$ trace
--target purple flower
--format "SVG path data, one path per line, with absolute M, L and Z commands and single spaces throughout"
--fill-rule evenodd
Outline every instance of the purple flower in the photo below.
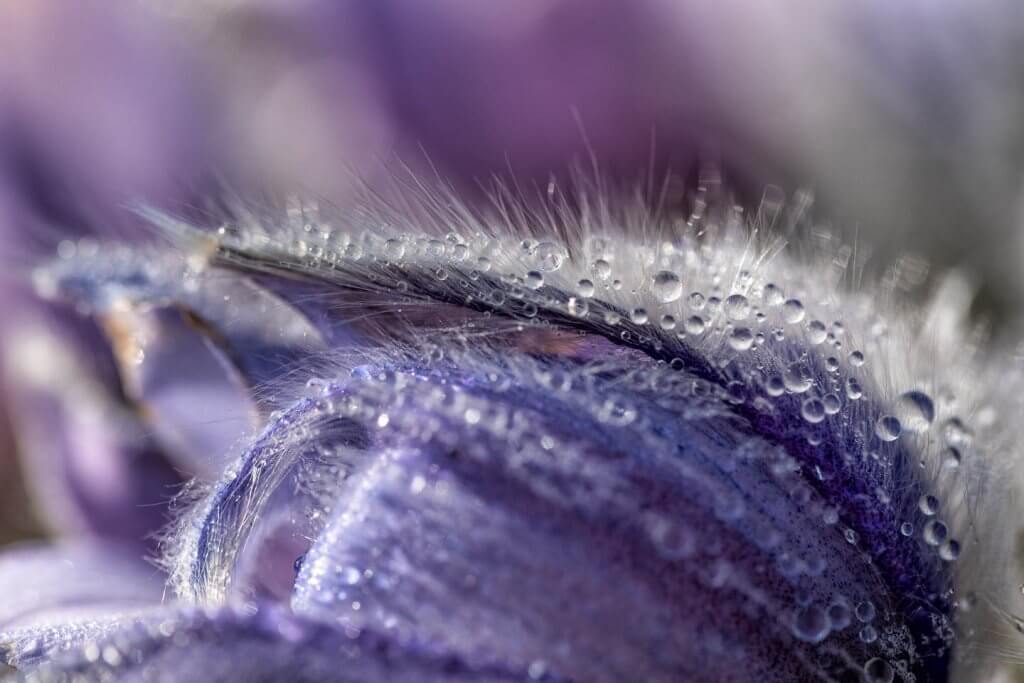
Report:
M 409 199 L 397 209 L 372 199 L 336 211 L 293 202 L 286 210 L 236 211 L 216 230 L 201 230 L 152 212 L 165 237 L 163 245 L 68 248 L 33 277 L 41 297 L 69 303 L 108 333 L 117 377 L 160 450 L 196 478 L 175 503 L 176 519 L 163 536 L 159 578 L 132 556 L 117 558 L 94 548 L 35 550 L 0 565 L 4 593 L 33 587 L 33 600 L 0 615 L 5 660 L 30 680 L 576 681 L 947 680 L 953 671 L 981 671 L 991 663 L 973 647 L 995 613 L 977 597 L 1006 584 L 1002 515 L 1011 497 L 986 449 L 1006 437 L 997 419 L 968 419 L 985 383 L 949 384 L 949 378 L 1004 370 L 965 355 L 950 291 L 929 316 L 910 316 L 878 303 L 885 282 L 843 293 L 834 266 L 850 253 L 838 243 L 806 263 L 750 230 L 732 205 L 700 203 L 686 226 L 609 203 L 571 209 L 554 197 L 546 207 L 505 201 L 494 212 L 476 212 L 449 199 Z M 903 343 L 915 335 L 934 340 L 931 359 Z

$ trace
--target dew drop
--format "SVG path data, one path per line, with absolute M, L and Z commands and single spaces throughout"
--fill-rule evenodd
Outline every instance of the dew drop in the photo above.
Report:
M 544 277 L 542 273 L 538 271 L 531 271 L 526 274 L 525 282 L 528 287 L 535 290 L 538 289 L 544 285 Z
M 592 268 L 595 274 L 600 280 L 608 280 L 611 274 L 611 267 L 609 262 L 603 259 L 598 259 L 594 261 Z
M 588 279 L 580 279 L 577 285 L 577 294 L 583 298 L 589 298 L 593 296 L 595 292 L 595 287 L 593 282 Z
M 690 307 L 695 310 L 702 310 L 706 304 L 706 300 L 703 294 L 699 292 L 693 292 L 688 296 L 687 302 Z
M 793 625 L 793 632 L 796 637 L 803 641 L 814 644 L 822 642 L 828 635 L 830 631 L 830 621 L 824 609 L 814 605 L 810 605 L 797 610 Z
M 954 539 L 949 539 L 940 546 L 938 553 L 941 559 L 948 562 L 956 561 L 960 554 L 960 543 Z
M 942 521 L 933 519 L 926 523 L 923 529 L 922 536 L 926 543 L 933 546 L 938 546 L 946 541 L 948 534 L 948 529 Z
M 784 297 L 782 290 L 774 284 L 769 283 L 764 286 L 763 296 L 765 303 L 769 306 L 777 306 L 783 303 Z
M 656 299 L 662 303 L 669 303 L 678 300 L 682 294 L 682 284 L 680 278 L 674 273 L 663 269 L 654 275 L 652 287 L 652 291 Z
M 871 622 L 875 619 L 876 613 L 876 609 L 874 603 L 870 601 L 863 601 L 856 606 L 855 611 L 858 620 L 865 624 Z
M 729 343 L 730 347 L 737 351 L 745 351 L 750 349 L 754 340 L 754 336 L 750 329 L 745 327 L 736 327 L 729 336 Z
M 961 447 L 967 444 L 971 441 L 972 435 L 970 431 L 959 418 L 954 417 L 947 420 L 943 423 L 942 432 L 944 440 L 948 446 L 957 447 Z
M 913 433 L 921 433 L 928 430 L 935 418 L 935 411 L 934 404 L 929 395 L 921 391 L 915 390 L 903 393 L 898 399 L 896 405 L 896 414 L 904 430 Z
M 902 431 L 902 427 L 899 420 L 895 417 L 891 415 L 883 415 L 877 421 L 875 425 L 875 432 L 877 437 L 884 442 L 892 442 L 899 438 Z
M 835 603 L 828 608 L 828 616 L 830 624 L 832 630 L 839 631 L 846 628 L 851 622 L 851 613 L 849 607 L 843 603 Z
M 803 393 L 810 389 L 813 384 L 813 376 L 805 364 L 797 362 L 788 366 L 783 376 L 784 383 L 787 390 L 793 393 Z
M 863 395 L 863 390 L 858 380 L 854 378 L 848 378 L 846 385 L 846 394 L 849 399 L 854 400 L 860 399 Z
M 642 308 L 634 308 L 630 314 L 630 320 L 635 324 L 641 325 L 648 323 L 648 314 L 646 310 Z
M 401 240 L 393 238 L 385 241 L 384 250 L 385 255 L 388 259 L 397 260 L 401 259 L 405 253 L 405 246 Z
M 860 351 L 855 350 L 850 353 L 848 359 L 851 366 L 856 367 L 860 367 L 864 365 L 865 359 L 864 354 Z
M 805 310 L 801 301 L 797 299 L 788 299 L 783 306 L 783 319 L 790 324 L 796 324 L 802 321 L 805 315 Z
M 858 634 L 861 641 L 867 644 L 873 643 L 877 640 L 878 636 L 876 629 L 870 625 L 865 625 Z
M 894 680 L 895 672 L 892 666 L 886 661 L 880 658 L 872 658 L 865 663 L 864 668 L 864 677 L 865 683 L 892 683 Z
M 550 272 L 558 270 L 561 266 L 564 258 L 564 254 L 559 246 L 552 242 L 546 241 L 538 244 L 534 250 L 534 254 L 539 271 Z
M 919 500 L 918 503 L 919 510 L 926 516 L 933 516 L 938 512 L 939 506 L 939 501 L 935 496 L 929 495 L 922 495 Z
M 751 307 L 746 297 L 740 294 L 733 294 L 726 298 L 724 302 L 723 309 L 725 313 L 730 319 L 738 321 L 744 320 L 749 317 Z
M 825 418 L 825 408 L 823 402 L 817 398 L 809 398 L 802 403 L 801 410 L 801 414 L 804 420 L 812 424 L 816 424 L 822 422 Z
M 812 320 L 808 325 L 807 329 L 808 339 L 812 345 L 817 345 L 823 343 L 828 335 L 826 327 L 824 323 L 818 320 Z
M 570 315 L 581 318 L 587 316 L 589 312 L 589 305 L 586 299 L 575 297 L 569 297 L 567 304 L 567 309 Z
M 706 325 L 705 320 L 699 315 L 689 316 L 685 322 L 685 331 L 687 334 L 696 336 L 701 334 L 705 331 Z
M 676 319 L 671 315 L 666 314 L 661 317 L 660 321 L 660 325 L 662 329 L 667 330 L 673 330 L 676 326 Z

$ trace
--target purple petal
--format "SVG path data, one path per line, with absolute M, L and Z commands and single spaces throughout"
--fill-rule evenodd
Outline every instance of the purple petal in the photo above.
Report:
M 128 614 L 144 613 L 159 603 L 163 592 L 163 578 L 155 568 L 143 562 L 128 548 L 107 544 L 63 543 L 55 546 L 35 545 L 7 548 L 0 557 L 0 591 L 5 596 L 0 608 L 0 646 L 3 663 L 20 667 L 41 661 L 58 651 L 74 647 L 81 642 L 117 628 Z
M 184 611 L 177 614 L 141 621 L 112 635 L 93 641 L 30 672 L 26 680 L 42 683 L 52 681 L 115 681 L 121 683 L 187 681 L 269 683 L 288 680 L 297 683 L 504 683 L 557 680 L 535 667 L 530 671 L 515 672 L 493 664 L 469 663 L 428 646 L 384 638 L 369 632 L 338 630 L 270 608 L 262 608 L 252 615 L 224 610 L 215 612 Z

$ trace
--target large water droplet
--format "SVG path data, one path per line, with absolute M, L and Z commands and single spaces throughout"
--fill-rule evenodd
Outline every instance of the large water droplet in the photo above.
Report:
M 546 241 L 538 244 L 534 251 L 534 256 L 539 270 L 546 272 L 556 271 L 560 268 L 564 259 L 564 254 L 560 246 L 552 242 Z
M 830 631 L 830 621 L 825 610 L 815 605 L 810 605 L 799 609 L 796 613 L 793 625 L 793 633 L 799 639 L 809 643 L 819 643 L 827 637 Z
M 885 660 L 878 658 L 872 658 L 865 663 L 864 670 L 864 675 L 865 683 L 892 683 L 894 680 L 895 672 L 892 666 Z
M 822 422 L 825 417 L 825 408 L 823 402 L 817 398 L 809 398 L 802 403 L 801 410 L 801 414 L 804 420 L 812 424 L 816 424 Z
M 926 543 L 933 546 L 938 546 L 946 541 L 948 534 L 948 528 L 942 521 L 934 519 L 926 523 L 923 529 L 922 536 Z
M 813 384 L 813 375 L 806 365 L 798 362 L 788 366 L 783 376 L 784 383 L 787 390 L 793 393 L 803 393 L 810 389 Z
M 732 349 L 739 351 L 745 351 L 751 348 L 754 340 L 754 336 L 750 329 L 745 327 L 736 327 L 729 336 L 729 344 Z
M 405 245 L 401 240 L 393 238 L 386 240 L 384 247 L 385 256 L 389 259 L 394 260 L 399 260 L 405 255 Z
M 797 299 L 788 299 L 783 306 L 783 318 L 787 323 L 794 324 L 801 322 L 805 315 L 805 310 L 801 301 Z
M 724 300 L 723 310 L 730 319 L 738 321 L 744 320 L 749 316 L 751 307 L 746 297 L 740 294 L 732 294 Z
M 704 319 L 701 316 L 696 315 L 688 317 L 685 323 L 685 331 L 687 334 L 696 336 L 702 334 L 705 330 L 706 324 Z
M 896 402 L 896 414 L 904 430 L 913 433 L 921 433 L 927 431 L 934 420 L 935 416 L 934 404 L 929 395 L 921 391 L 916 390 L 903 393 Z
M 526 274 L 525 282 L 528 287 L 532 289 L 538 289 L 544 285 L 544 277 L 542 273 L 538 271 L 531 271 Z
M 763 292 L 763 296 L 765 303 L 769 306 L 777 306 L 783 303 L 784 295 L 781 289 L 774 284 L 770 283 L 765 285 Z
M 891 415 L 883 415 L 877 421 L 875 425 L 875 433 L 880 440 L 886 442 L 892 442 L 899 438 L 902 431 L 902 427 L 899 420 L 895 417 Z
M 662 303 L 668 303 L 678 300 L 682 294 L 682 284 L 680 278 L 675 273 L 665 270 L 657 272 L 654 276 L 652 286 L 652 291 L 656 299 Z

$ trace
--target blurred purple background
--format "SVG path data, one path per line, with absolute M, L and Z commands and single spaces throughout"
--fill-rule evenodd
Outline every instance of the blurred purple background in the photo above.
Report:
M 62 237 L 96 234 L 132 239 L 141 226 L 126 206 L 142 201 L 179 213 L 197 209 L 223 186 L 235 192 L 302 190 L 343 202 L 358 179 L 383 186 L 397 163 L 446 179 L 472 198 L 496 175 L 542 186 L 592 155 L 605 175 L 628 183 L 672 173 L 677 203 L 702 168 L 716 168 L 742 194 L 756 200 L 766 184 L 813 190 L 818 214 L 833 218 L 832 226 L 889 259 L 908 251 L 937 266 L 964 266 L 980 287 L 979 308 L 1007 329 L 1016 328 L 1024 286 L 1021 270 L 1024 173 L 1024 6 L 1014 0 L 823 3 L 814 1 L 580 0 L 432 0 L 223 0 L 134 3 L 37 1 L 0 3 L 0 252 L 9 266 L 3 281 L 6 359 L 21 328 L 61 324 L 35 303 L 19 280 L 34 260 L 51 253 Z M 0 494 L 0 542 L 39 532 L 18 488 Z M 51 419 L 14 383 L 12 414 L 30 422 Z M 16 482 L 15 448 L 5 436 L 0 479 Z

